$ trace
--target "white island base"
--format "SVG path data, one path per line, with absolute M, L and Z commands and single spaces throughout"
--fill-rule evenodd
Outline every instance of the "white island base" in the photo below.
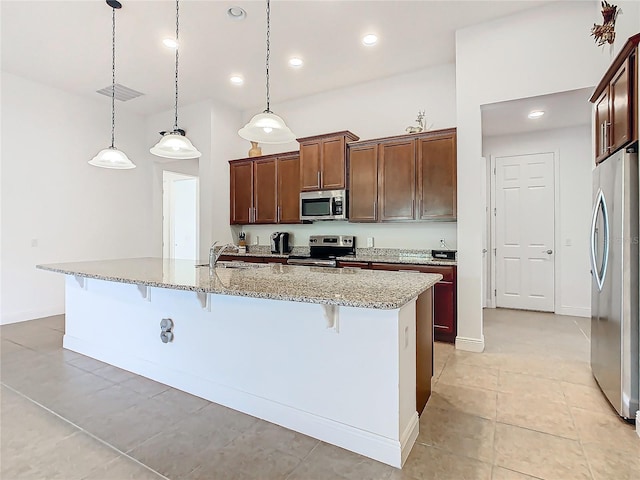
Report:
M 418 435 L 418 417 L 416 409 L 416 299 L 397 309 L 359 308 L 215 294 L 153 287 L 66 275 L 66 327 L 64 347 L 217 403 L 397 467 L 404 463 Z M 170 318 L 174 324 L 172 341 L 164 344 L 160 338 L 162 318 Z M 422 294 L 431 295 L 431 288 Z

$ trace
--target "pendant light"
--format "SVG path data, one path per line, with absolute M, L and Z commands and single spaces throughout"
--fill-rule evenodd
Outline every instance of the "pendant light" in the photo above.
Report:
M 256 115 L 250 120 L 248 124 L 238 131 L 239 136 L 249 141 L 267 144 L 277 144 L 286 143 L 294 141 L 296 137 L 293 133 L 287 126 L 281 117 L 273 113 L 270 109 L 269 72 L 270 44 L 270 0 L 267 0 L 266 15 L 267 19 L 266 42 L 266 108 L 263 112 Z
M 150 149 L 150 153 L 160 157 L 174 159 L 186 159 L 199 158 L 202 154 L 197 150 L 186 136 L 184 130 L 178 128 L 178 77 L 179 55 L 179 0 L 176 0 L 176 28 L 175 69 L 175 118 L 173 130 L 169 132 L 165 131 L 161 132 L 162 137 L 158 143 Z
M 105 168 L 118 169 L 131 169 L 136 167 L 127 156 L 125 153 L 115 148 L 114 144 L 115 120 L 115 10 L 121 8 L 121 3 L 116 0 L 106 0 L 106 2 L 112 9 L 112 89 L 111 98 L 112 106 L 111 146 L 102 150 L 91 160 L 88 163 L 94 166 Z

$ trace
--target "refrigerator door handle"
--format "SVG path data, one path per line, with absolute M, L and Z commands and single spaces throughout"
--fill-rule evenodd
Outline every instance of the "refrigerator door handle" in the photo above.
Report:
M 609 236 L 610 236 L 608 212 L 604 194 L 600 188 L 597 194 L 592 216 L 591 231 L 590 252 L 592 271 L 599 291 L 602 291 L 607 270 L 609 253 Z M 601 269 L 596 263 L 596 243 L 597 241 L 596 234 L 598 213 L 602 210 L 604 227 L 603 246 L 603 255 Z

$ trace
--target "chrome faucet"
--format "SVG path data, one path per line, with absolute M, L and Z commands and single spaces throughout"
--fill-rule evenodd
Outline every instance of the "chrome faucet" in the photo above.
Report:
M 228 243 L 222 246 L 218 250 L 216 254 L 215 247 L 219 241 L 215 241 L 210 247 L 209 256 L 209 268 L 215 268 L 215 266 L 223 252 L 229 248 L 233 248 L 238 249 L 236 245 L 232 243 Z

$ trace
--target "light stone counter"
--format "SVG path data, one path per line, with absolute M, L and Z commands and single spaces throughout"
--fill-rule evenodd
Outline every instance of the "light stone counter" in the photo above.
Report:
M 438 274 L 420 274 L 352 269 L 345 269 L 267 264 L 248 264 L 243 268 L 225 268 L 219 265 L 213 272 L 207 267 L 195 267 L 194 262 L 185 260 L 164 260 L 160 258 L 123 259 L 38 265 L 37 268 L 64 274 L 115 282 L 180 290 L 267 299 L 376 309 L 396 309 L 402 307 L 438 282 L 443 277 Z

